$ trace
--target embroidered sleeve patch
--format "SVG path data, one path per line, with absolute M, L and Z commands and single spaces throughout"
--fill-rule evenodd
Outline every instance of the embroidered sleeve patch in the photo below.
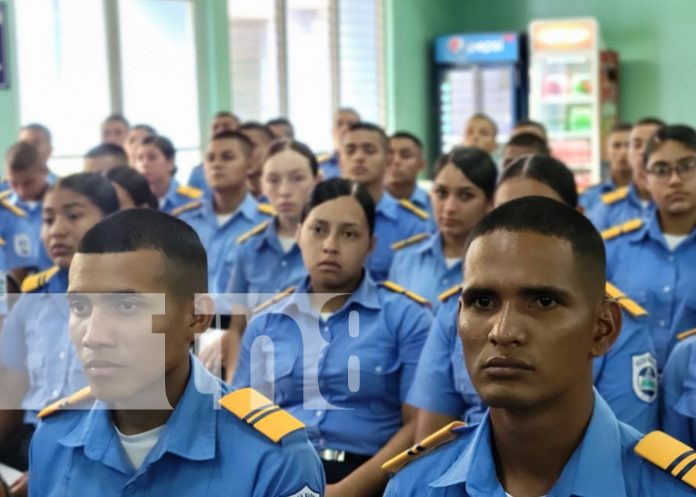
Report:
M 657 397 L 658 383 L 657 365 L 655 359 L 649 351 L 644 354 L 632 356 L 632 384 L 634 392 L 639 399 L 647 403 L 654 403 Z

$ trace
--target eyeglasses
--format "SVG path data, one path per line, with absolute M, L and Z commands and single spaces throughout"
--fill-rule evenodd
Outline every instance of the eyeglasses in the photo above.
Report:
M 684 180 L 690 179 L 696 175 L 696 157 L 690 157 L 679 160 L 674 166 L 664 162 L 660 162 L 652 164 L 646 168 L 646 173 L 654 177 L 659 180 L 665 181 L 671 179 L 673 172 L 676 172 L 678 177 Z

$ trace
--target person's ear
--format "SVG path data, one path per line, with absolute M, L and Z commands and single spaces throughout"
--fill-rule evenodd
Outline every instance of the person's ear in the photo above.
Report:
M 211 325 L 215 312 L 215 305 L 211 297 L 207 294 L 195 294 L 193 301 L 193 306 L 189 318 L 189 329 L 192 336 L 193 337 L 206 331 Z
M 592 346 L 590 352 L 593 358 L 602 356 L 607 353 L 617 340 L 619 336 L 622 324 L 622 312 L 619 303 L 613 299 L 605 297 L 600 305 L 600 311 L 595 323 L 592 340 Z

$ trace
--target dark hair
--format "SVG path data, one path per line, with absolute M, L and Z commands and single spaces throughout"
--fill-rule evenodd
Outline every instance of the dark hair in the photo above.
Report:
M 69 175 L 58 180 L 51 190 L 62 189 L 70 190 L 86 197 L 96 206 L 100 209 L 105 216 L 110 214 L 119 210 L 119 204 L 117 195 L 113 186 L 107 179 L 96 173 L 84 172 Z
M 284 117 L 278 117 L 268 121 L 265 126 L 270 130 L 270 127 L 274 125 L 281 125 L 286 126 L 289 128 L 291 136 L 294 138 L 294 127 L 288 119 Z
M 639 119 L 634 125 L 634 127 L 644 125 L 652 125 L 660 127 L 666 126 L 666 123 L 661 119 L 653 116 L 650 116 Z
M 541 155 L 550 155 L 550 151 L 547 141 L 534 133 L 526 132 L 515 134 L 510 138 L 505 147 L 514 146 L 534 149 L 534 154 Z
M 169 281 L 171 292 L 183 295 L 208 292 L 207 258 L 206 251 L 194 229 L 179 219 L 159 211 L 148 209 L 128 209 L 116 213 L 99 222 L 84 235 L 78 247 L 78 254 L 107 254 L 131 252 L 141 250 L 154 250 L 162 253 L 167 261 L 167 266 L 164 272 Z
M 541 131 L 546 138 L 547 135 L 547 130 L 545 126 L 540 122 L 534 120 L 528 119 L 524 119 L 516 122 L 514 128 L 517 128 L 525 126 L 535 127 Z
M 487 199 L 491 199 L 495 191 L 497 175 L 497 168 L 494 161 L 488 153 L 475 147 L 457 147 L 448 154 L 443 155 L 437 160 L 434 177 L 435 179 L 447 164 L 453 164 L 458 170 L 476 186 L 483 191 Z
M 36 131 L 44 134 L 46 137 L 49 144 L 52 143 L 52 135 L 49 129 L 44 125 L 37 123 L 31 123 L 24 126 L 22 126 L 21 130 L 27 130 Z
M 337 109 L 336 114 L 337 115 L 341 113 L 350 113 L 355 115 L 358 119 L 359 120 L 361 120 L 361 117 L 359 113 L 354 108 L 350 107 L 341 107 Z
M 690 126 L 681 124 L 671 125 L 660 128 L 651 138 L 648 142 L 646 146 L 644 158 L 644 167 L 647 166 L 650 156 L 666 141 L 674 141 L 679 143 L 692 151 L 696 152 L 696 130 Z
M 243 153 L 247 159 L 251 156 L 254 146 L 250 139 L 239 130 L 229 131 L 231 130 L 227 130 L 216 134 L 212 137 L 211 142 L 222 140 L 235 140 L 241 145 Z
M 467 122 L 468 123 L 475 119 L 479 119 L 484 120 L 490 123 L 493 129 L 495 135 L 499 134 L 498 133 L 498 126 L 496 122 L 495 122 L 493 118 L 486 114 L 481 112 L 479 112 L 472 115 Z
M 593 288 L 603 295 L 605 283 L 606 259 L 604 243 L 600 234 L 588 219 L 574 208 L 549 198 L 537 196 L 518 198 L 501 205 L 485 216 L 471 231 L 467 240 L 467 247 L 471 245 L 476 239 L 496 231 L 521 232 L 531 232 L 568 241 L 577 259 L 581 259 L 576 266 L 578 272 L 591 275 Z
M 375 133 L 379 135 L 384 151 L 387 152 L 389 149 L 389 139 L 387 135 L 382 127 L 376 124 L 367 122 L 360 121 L 360 122 L 355 123 L 349 127 L 348 132 L 361 131 L 366 131 Z
M 311 211 L 316 207 L 326 202 L 345 196 L 350 196 L 355 198 L 363 210 L 368 222 L 370 236 L 374 234 L 375 218 L 375 202 L 365 188 L 361 185 L 355 182 L 342 178 L 332 178 L 318 184 L 311 192 L 309 201 L 303 210 L 301 219 L 303 223 Z
M 399 131 L 391 135 L 390 139 L 407 139 L 411 141 L 421 150 L 423 149 L 423 145 L 422 141 L 418 137 L 413 134 L 409 132 L 403 131 Z
M 267 153 L 266 160 L 270 159 L 273 156 L 286 150 L 291 150 L 299 154 L 308 160 L 311 171 L 313 176 L 316 176 L 318 172 L 318 162 L 315 155 L 309 147 L 304 143 L 293 140 L 277 140 L 272 142 Z
M 159 135 L 152 135 L 143 139 L 140 146 L 146 145 L 150 145 L 154 146 L 162 152 L 166 159 L 170 161 L 174 161 L 176 156 L 176 150 L 172 142 L 167 138 L 163 136 Z
M 36 147 L 28 143 L 20 141 L 12 145 L 7 151 L 5 155 L 6 168 L 10 171 L 17 173 L 23 172 L 34 169 L 41 170 L 46 169 L 45 163 L 43 164 L 39 153 Z
M 258 122 L 252 121 L 243 123 L 240 127 L 239 125 L 238 131 L 242 132 L 245 131 L 259 131 L 264 135 L 268 142 L 274 141 L 274 137 L 271 131 L 264 125 Z
M 120 123 L 124 125 L 128 128 L 130 128 L 130 124 L 129 122 L 122 114 L 118 113 L 116 113 L 109 115 L 103 122 L 103 124 L 114 122 L 116 122 Z
M 240 120 L 239 117 L 235 114 L 229 111 L 220 111 L 215 114 L 214 118 L 228 117 L 233 119 L 239 124 Z
M 125 166 L 128 162 L 128 158 L 124 149 L 118 145 L 110 143 L 103 143 L 99 145 L 92 148 L 88 151 L 84 157 L 85 159 L 90 158 L 95 158 L 107 156 L 112 156 L 116 157 L 122 161 Z
M 150 189 L 147 179 L 140 173 L 131 167 L 126 165 L 122 165 L 109 169 L 103 173 L 104 177 L 123 188 L 130 196 L 137 207 L 147 207 L 155 210 L 159 209 L 159 204 L 157 199 Z
M 530 178 L 545 184 L 555 191 L 566 204 L 572 208 L 576 208 L 578 204 L 578 195 L 574 175 L 564 163 L 550 156 L 534 155 L 527 155 L 518 158 L 505 168 L 502 173 L 498 182 L 497 188 L 510 179 L 519 177 L 526 178 Z
M 611 129 L 610 128 L 609 134 L 620 132 L 630 132 L 634 126 L 630 123 L 624 122 L 619 122 L 615 124 L 614 124 Z
M 131 130 L 140 130 L 145 131 L 151 136 L 156 136 L 157 132 L 154 127 L 151 126 L 147 124 L 137 124 L 133 126 L 132 125 Z

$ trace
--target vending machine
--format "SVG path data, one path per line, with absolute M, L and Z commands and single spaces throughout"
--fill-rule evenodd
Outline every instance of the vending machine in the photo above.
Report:
M 498 126 L 498 142 L 503 143 L 507 140 L 516 121 L 527 117 L 528 74 L 526 37 L 518 33 L 485 33 L 481 34 L 461 34 L 442 36 L 435 39 L 434 56 L 434 71 L 436 94 L 435 106 L 437 117 L 437 142 L 442 153 L 446 153 L 453 147 L 461 144 L 466 122 L 473 114 L 482 112 L 493 118 Z
M 596 20 L 589 18 L 578 19 L 538 20 L 532 22 L 529 27 L 530 45 L 530 117 L 543 123 L 547 128 L 552 154 L 567 164 L 575 173 L 578 187 L 582 189 L 601 180 L 601 161 L 605 136 L 618 119 L 618 54 L 614 52 L 601 52 L 599 30 Z

